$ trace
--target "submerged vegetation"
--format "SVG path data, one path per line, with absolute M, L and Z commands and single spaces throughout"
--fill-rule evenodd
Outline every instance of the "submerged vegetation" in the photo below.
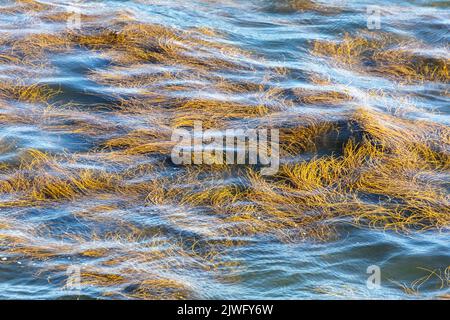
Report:
M 397 38 L 388 34 L 367 34 L 353 36 L 346 34 L 342 40 L 337 42 L 325 41 L 314 41 L 313 53 L 320 56 L 332 57 L 338 63 L 356 70 L 379 75 L 386 77 L 391 77 L 401 82 L 430 81 L 449 83 L 450 79 L 449 69 L 450 67 L 450 60 L 449 56 L 437 57 L 426 56 L 423 52 L 428 48 L 422 48 L 414 50 L 408 49 L 412 40 Z
M 45 147 L 53 141 L 32 146 L 4 138 L 0 140 L 0 253 L 13 259 L 25 258 L 44 262 L 41 273 L 64 275 L 68 257 L 83 264 L 81 285 L 103 296 L 153 299 L 194 297 L 199 291 L 181 270 L 198 270 L 213 278 L 231 277 L 241 265 L 226 258 L 225 253 L 260 238 L 278 241 L 328 241 L 339 236 L 338 225 L 342 223 L 404 233 L 433 231 L 447 232 L 450 225 L 450 130 L 448 126 L 362 105 L 355 92 L 338 88 L 331 80 L 315 74 L 304 77 L 322 88 L 278 86 L 279 80 L 291 75 L 286 67 L 265 66 L 264 56 L 240 48 L 228 41 L 226 35 L 207 28 L 178 29 L 162 25 L 140 22 L 129 11 L 97 15 L 82 15 L 83 27 L 80 31 L 63 28 L 56 32 L 10 34 L 0 31 L 0 67 L 13 70 L 0 76 L 0 130 L 28 126 L 69 141 L 85 141 L 63 149 Z M 202 121 L 204 128 L 247 128 L 270 127 L 280 129 L 281 167 L 277 176 L 263 177 L 255 166 L 175 166 L 170 161 L 172 129 L 193 126 L 194 121 Z M 429 57 L 407 49 L 410 40 L 398 39 L 388 34 L 348 34 L 338 41 L 316 40 L 311 45 L 310 54 L 349 70 L 387 78 L 398 83 L 424 82 L 449 83 L 449 58 Z M 80 68 L 73 73 L 90 84 L 88 92 L 73 87 L 40 81 L 42 73 L 50 77 L 59 67 L 53 57 L 72 55 L 77 52 L 92 57 L 98 67 Z M 12 15 L 18 12 L 31 12 L 44 21 L 65 24 L 68 15 L 56 7 L 33 0 L 23 0 L 0 8 L 0 14 Z M 333 12 L 332 8 L 309 1 L 280 1 L 285 9 Z M 54 209 L 64 212 L 62 220 L 74 223 L 74 228 L 66 228 L 53 219 Z M 165 225 L 143 221 L 143 217 L 160 217 Z M 299 107 L 323 111 L 305 113 Z M 41 223 L 34 221 L 37 215 L 46 215 Z

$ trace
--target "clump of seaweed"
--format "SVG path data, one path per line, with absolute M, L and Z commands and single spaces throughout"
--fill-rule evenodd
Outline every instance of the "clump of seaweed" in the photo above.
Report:
M 33 84 L 27 84 L 22 81 L 13 81 L 5 80 L 0 83 L 0 99 L 6 100 L 7 99 L 15 100 L 19 101 L 36 103 L 39 102 L 46 102 L 52 97 L 56 95 L 59 91 L 49 88 L 48 86 L 37 83 Z
M 304 12 L 310 12 L 308 11 L 318 12 L 322 14 L 337 14 L 343 10 L 342 6 L 339 6 L 331 4 L 318 3 L 317 1 L 311 0 L 284 0 L 280 1 L 270 1 L 271 3 L 269 6 L 272 11 L 274 9 L 280 12 L 290 13 L 299 11 Z
M 14 4 L 12 5 L 6 6 L 2 8 L 0 12 L 8 14 L 11 14 L 23 12 L 42 12 L 50 9 L 52 7 L 49 5 L 36 0 L 16 0 Z
M 338 105 L 342 105 L 343 103 L 351 101 L 352 97 L 348 93 L 344 92 L 334 91 L 318 91 L 304 90 L 298 89 L 294 91 L 296 97 L 295 101 L 306 104 L 319 105 L 329 105 L 333 106 Z
M 296 222 L 300 219 L 307 219 L 306 213 L 311 211 L 313 220 L 323 222 L 342 216 L 348 216 L 356 222 L 382 228 L 406 231 L 411 229 L 418 230 L 427 230 L 431 228 L 444 229 L 449 227 L 449 200 L 444 188 L 445 178 L 439 182 L 429 176 L 431 170 L 448 170 L 448 153 L 434 148 L 446 141 L 448 133 L 446 127 L 437 129 L 438 134 L 432 139 L 428 130 L 424 130 L 427 136 L 427 141 L 420 136 L 420 128 L 425 128 L 431 124 L 416 122 L 413 126 L 410 121 L 407 128 L 417 128 L 413 131 L 401 130 L 396 134 L 400 124 L 404 125 L 408 122 L 384 116 L 386 125 L 395 123 L 395 127 L 378 127 L 376 119 L 366 122 L 361 119 L 369 116 L 366 111 L 359 111 L 353 116 L 363 134 L 360 142 L 350 140 L 344 145 L 343 156 L 322 157 L 303 163 L 283 166 L 279 178 L 272 182 L 257 175 L 252 175 L 254 190 L 248 194 L 254 198 L 261 209 L 255 212 L 277 213 L 276 216 L 289 217 Z
M 327 136 L 331 136 L 334 132 L 337 136 L 342 128 L 341 123 L 317 119 L 313 119 L 305 117 L 300 118 L 305 125 L 298 125 L 291 127 L 282 128 L 280 131 L 280 144 L 282 155 L 291 155 L 293 156 L 304 153 L 309 152 L 317 153 L 319 150 L 321 142 L 326 143 L 324 140 Z
M 130 296 L 136 299 L 155 300 L 159 300 L 163 299 L 170 300 L 183 300 L 187 299 L 193 295 L 191 291 L 186 285 L 182 283 L 172 279 L 158 278 L 152 279 L 147 279 L 139 283 L 137 287 Z
M 450 78 L 449 73 L 449 67 L 450 61 L 448 58 L 432 57 L 428 57 L 407 49 L 410 44 L 406 41 L 401 39 L 397 39 L 385 34 L 376 36 L 353 36 L 346 34 L 342 40 L 337 42 L 318 40 L 313 43 L 312 53 L 321 56 L 329 58 L 333 58 L 336 62 L 355 69 L 378 75 L 387 76 L 399 81 L 409 83 L 417 81 L 430 81 L 448 83 Z
M 176 114 L 172 126 L 176 128 L 179 127 L 193 127 L 194 121 L 202 121 L 204 129 L 215 128 L 219 129 L 227 126 L 227 123 L 234 119 L 244 120 L 247 118 L 258 118 L 266 115 L 269 111 L 267 107 L 263 105 L 258 105 L 254 106 L 244 105 L 222 101 L 206 100 L 191 100 L 184 103 L 176 109 Z
M 84 195 L 89 192 L 103 192 L 116 188 L 119 183 L 119 177 L 115 174 L 102 171 L 96 171 L 89 169 L 73 170 L 66 168 L 56 161 L 50 156 L 38 150 L 29 150 L 24 153 L 20 162 L 19 168 L 10 173 L 6 178 L 0 181 L 0 193 L 17 195 L 17 199 L 4 202 L 0 202 L 0 207 L 10 207 L 35 205 L 40 202 L 63 200 L 73 200 L 76 196 Z

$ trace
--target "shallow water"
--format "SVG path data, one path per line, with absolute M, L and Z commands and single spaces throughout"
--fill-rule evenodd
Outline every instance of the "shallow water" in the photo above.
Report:
M 450 123 L 448 72 L 445 80 L 407 78 L 369 69 L 370 59 L 363 60 L 363 64 L 339 63 L 331 56 L 314 54 L 314 41 L 341 41 L 345 34 L 382 34 L 395 39 L 388 47 L 448 62 L 450 13 L 448 1 L 376 1 L 381 11 L 380 29 L 368 31 L 367 26 L 367 9 L 374 1 L 217 0 L 51 1 L 1 1 L 0 14 L 0 81 L 28 86 L 37 84 L 58 92 L 44 99 L 15 94 L 0 86 L 0 180 L 5 181 L 18 174 L 39 186 L 2 187 L 0 200 L 0 298 L 14 299 L 93 298 L 250 298 L 254 299 L 339 298 L 389 299 L 436 298 L 448 295 L 450 286 L 450 239 L 447 224 L 402 230 L 375 223 L 356 223 L 351 217 L 352 211 L 323 222 L 334 229 L 326 239 L 317 239 L 309 229 L 283 228 L 272 231 L 255 227 L 256 232 L 238 231 L 239 220 L 228 220 L 230 213 L 201 201 L 179 200 L 180 194 L 162 193 L 162 200 L 148 201 L 155 188 L 152 181 L 162 181 L 157 187 L 174 188 L 194 194 L 198 188 L 241 185 L 242 171 L 233 169 L 225 174 L 204 170 L 209 176 L 186 179 L 184 168 L 172 165 L 166 153 L 131 148 L 146 144 L 153 134 L 164 137 L 173 124 L 193 115 L 228 128 L 260 126 L 268 123 L 276 127 L 302 124 L 304 119 L 320 119 L 320 122 L 347 124 L 353 112 L 369 112 L 382 123 L 389 121 L 392 128 L 403 128 L 404 123 L 396 120 L 423 121 L 444 130 Z M 81 17 L 81 33 L 89 34 L 101 28 L 108 28 L 120 34 L 124 25 L 135 23 L 158 25 L 182 36 L 172 43 L 163 37 L 164 51 L 154 53 L 171 58 L 139 59 L 132 55 L 120 60 L 123 47 L 77 43 L 65 46 L 36 40 L 39 34 L 64 34 L 68 19 L 49 19 L 48 14 L 68 11 L 70 4 L 80 9 L 82 14 L 94 19 Z M 439 169 L 428 167 L 418 170 L 417 177 L 426 177 L 426 184 L 444 194 L 436 202 L 439 213 L 449 215 L 449 169 L 444 166 Z M 316 141 L 316 149 L 298 153 L 293 161 L 299 163 L 323 156 L 339 156 L 350 134 L 343 131 L 337 138 L 331 135 Z M 254 107 L 263 105 L 269 113 L 249 116 L 230 107 L 224 115 L 216 110 L 217 106 L 204 102 L 190 113 L 173 113 L 179 102 L 217 101 Z M 47 181 L 74 181 L 80 172 L 110 175 L 72 191 L 38 188 Z M 295 92 L 325 92 L 345 93 L 345 100 L 309 100 Z M 367 288 L 367 267 L 377 265 L 381 271 L 381 288 Z M 71 265 L 81 270 L 81 288 L 67 288 L 67 270 Z M 174 60 L 171 47 L 185 48 L 191 60 Z M 436 141 L 444 158 L 450 151 L 450 139 Z M 56 159 L 39 162 L 39 156 L 27 154 L 33 148 Z M 384 201 L 365 194 L 363 199 L 372 205 Z M 425 142 L 433 141 L 435 129 L 425 133 Z M 134 142 L 116 142 L 129 135 Z M 333 213 L 340 200 L 329 204 Z M 261 215 L 263 221 L 272 214 L 269 210 Z M 386 193 L 387 203 L 396 197 Z M 141 136 L 135 132 L 151 131 Z

